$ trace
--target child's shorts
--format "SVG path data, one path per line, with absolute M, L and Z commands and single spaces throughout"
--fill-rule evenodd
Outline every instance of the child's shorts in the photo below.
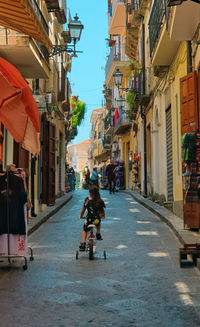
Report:
M 91 224 L 94 224 L 95 226 L 99 226 L 101 222 L 101 219 L 100 218 L 96 218 L 96 219 L 93 220 L 95 221 L 86 219 L 84 225 L 83 224 L 83 229 L 86 233 L 87 232 L 91 229 L 87 227 Z

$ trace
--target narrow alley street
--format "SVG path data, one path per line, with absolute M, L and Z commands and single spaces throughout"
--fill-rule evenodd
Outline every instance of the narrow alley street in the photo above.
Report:
M 89 193 L 83 190 L 74 192 L 72 200 L 29 237 L 29 245 L 33 247 L 35 260 L 29 263 L 28 271 L 23 271 L 18 263 L 9 268 L 7 264 L 0 263 L 0 277 L 1 327 L 86 327 L 90 326 L 101 327 L 113 326 L 120 327 L 173 327 L 200 326 L 200 282 L 199 271 L 195 268 L 179 268 L 178 253 L 179 243 L 169 227 L 141 205 L 134 201 L 132 197 L 124 193 L 118 193 L 111 195 L 106 191 L 100 192 L 106 204 L 106 218 L 102 223 L 102 231 L 103 241 L 97 243 L 97 254 L 94 261 L 89 261 L 88 256 L 83 252 L 77 261 L 75 255 L 80 242 L 83 222 L 78 219 L 84 197 Z M 107 251 L 107 260 L 103 260 L 103 250 Z

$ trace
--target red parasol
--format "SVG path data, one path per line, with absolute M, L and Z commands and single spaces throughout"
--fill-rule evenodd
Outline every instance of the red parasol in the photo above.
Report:
M 16 142 L 21 143 L 22 147 L 29 151 L 34 155 L 38 155 L 40 151 L 40 124 L 38 108 L 31 91 L 28 85 L 19 72 L 14 66 L 2 58 L 0 56 L 0 119 L 6 128 L 12 135 Z

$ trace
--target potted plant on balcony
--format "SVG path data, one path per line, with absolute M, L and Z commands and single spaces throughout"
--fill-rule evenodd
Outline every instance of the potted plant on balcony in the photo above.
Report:
M 130 59 L 129 62 L 129 66 L 130 76 L 132 73 L 135 77 L 138 76 L 141 68 L 141 65 L 136 60 L 132 59 Z
M 138 106 L 138 102 L 136 98 L 136 95 L 132 89 L 131 91 L 129 91 L 127 95 L 126 100 L 127 103 L 129 108 L 128 111 L 128 115 L 129 119 L 133 119 L 133 116 L 135 112 L 136 111 Z

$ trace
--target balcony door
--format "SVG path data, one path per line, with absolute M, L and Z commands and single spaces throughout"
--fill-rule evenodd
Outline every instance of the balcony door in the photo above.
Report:
M 53 205 L 55 202 L 55 126 L 48 121 L 46 117 L 46 114 L 44 112 L 42 119 L 43 129 L 42 127 L 43 132 L 42 149 L 42 203 L 44 203 L 48 205 Z

